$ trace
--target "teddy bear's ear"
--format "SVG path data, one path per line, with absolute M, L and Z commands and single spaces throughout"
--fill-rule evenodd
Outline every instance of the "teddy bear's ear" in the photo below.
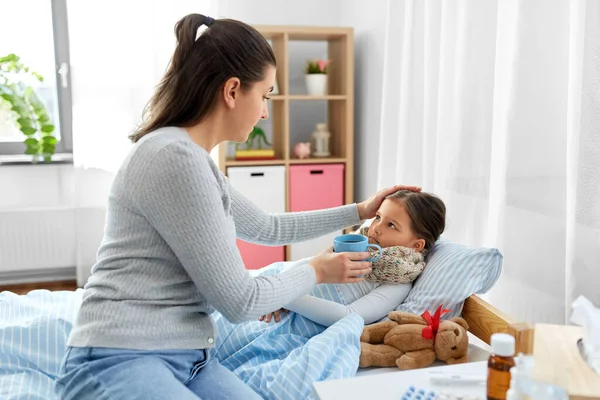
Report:
M 463 318 L 459 317 L 454 317 L 449 320 L 460 325 L 461 325 L 467 332 L 469 328 L 468 324 Z

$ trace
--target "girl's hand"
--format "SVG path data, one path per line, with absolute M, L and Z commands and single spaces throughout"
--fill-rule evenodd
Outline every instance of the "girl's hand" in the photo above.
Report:
M 274 318 L 275 322 L 279 322 L 280 320 L 280 312 L 289 312 L 289 310 L 283 308 L 281 309 L 276 311 L 259 317 L 259 321 L 263 321 L 263 320 L 267 323 L 269 323 Z
M 395 186 L 388 188 L 382 190 L 376 193 L 368 199 L 358 204 L 358 208 L 359 218 L 362 220 L 373 218 L 375 217 L 377 211 L 386 197 L 400 190 L 408 190 L 418 192 L 422 191 L 420 187 L 412 186 L 399 185 L 395 185 Z

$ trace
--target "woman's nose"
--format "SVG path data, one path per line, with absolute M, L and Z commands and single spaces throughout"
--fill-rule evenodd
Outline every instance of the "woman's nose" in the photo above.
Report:
M 261 115 L 261 119 L 263 120 L 267 120 L 269 116 L 268 106 L 265 104 L 263 108 L 263 110 Z

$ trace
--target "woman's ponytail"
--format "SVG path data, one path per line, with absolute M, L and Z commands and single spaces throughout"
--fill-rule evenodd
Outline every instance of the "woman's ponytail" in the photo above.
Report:
M 179 66 L 178 63 L 183 63 L 191 51 L 197 38 L 197 34 L 200 27 L 205 26 L 209 27 L 216 22 L 213 18 L 199 14 L 189 14 L 178 21 L 175 27 L 175 33 L 177 41 L 177 46 L 172 61 L 173 66 L 176 70 Z

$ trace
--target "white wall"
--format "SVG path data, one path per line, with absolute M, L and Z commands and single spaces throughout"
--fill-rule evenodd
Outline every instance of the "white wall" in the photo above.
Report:
M 94 169 L 79 169 L 69 165 L 29 165 L 19 166 L 1 165 L 0 170 L 0 187 L 2 191 L 0 197 L 0 281 L 7 282 L 27 280 L 32 281 L 48 278 L 65 279 L 74 279 L 75 267 L 79 266 L 84 270 L 88 270 L 94 262 L 97 249 L 103 235 L 105 211 L 108 191 L 113 177 L 112 173 Z M 78 283 L 83 284 L 86 278 Z
M 271 25 L 304 25 L 327 26 L 338 26 L 341 21 L 340 7 L 347 2 L 343 0 L 314 0 L 292 1 L 270 0 L 219 0 L 219 17 L 225 17 L 239 19 L 246 23 L 252 24 Z
M 384 47 L 387 0 L 344 0 L 343 4 L 341 24 L 354 27 L 355 43 L 355 189 L 355 200 L 360 201 L 365 199 L 377 190 L 376 184 L 377 178 L 377 159 L 379 151 L 380 115 L 383 86 Z

